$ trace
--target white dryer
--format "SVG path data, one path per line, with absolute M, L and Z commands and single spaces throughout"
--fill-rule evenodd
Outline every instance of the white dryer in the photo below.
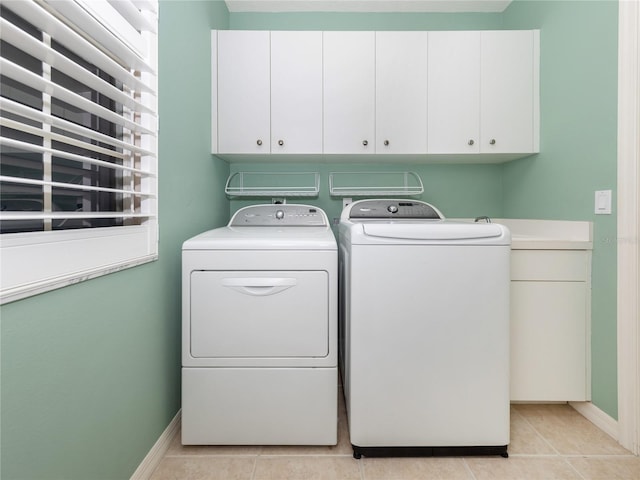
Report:
M 337 245 L 326 215 L 320 208 L 306 205 L 283 204 L 249 206 L 237 211 L 227 226 L 203 233 L 185 242 L 182 251 L 183 328 L 182 335 L 182 444 L 234 445 L 335 445 L 337 440 Z
M 362 200 L 351 204 L 343 210 L 339 227 L 341 363 L 351 442 L 356 456 L 380 456 L 496 454 L 506 456 L 509 436 L 509 284 L 510 232 L 499 224 L 447 221 L 438 210 L 426 203 L 412 200 Z

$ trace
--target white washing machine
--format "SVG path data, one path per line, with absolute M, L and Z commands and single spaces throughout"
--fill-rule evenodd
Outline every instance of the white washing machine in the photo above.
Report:
M 447 221 L 438 210 L 426 203 L 412 200 L 361 200 L 343 209 L 339 226 L 341 362 L 351 441 L 355 457 L 369 456 L 459 455 L 478 454 L 507 456 L 509 433 L 509 285 L 510 232 L 499 224 Z
M 335 445 L 337 440 L 337 245 L 326 215 L 320 208 L 304 205 L 251 205 L 237 211 L 227 226 L 203 233 L 185 242 L 182 253 L 183 327 L 182 336 L 182 443 L 214 445 Z

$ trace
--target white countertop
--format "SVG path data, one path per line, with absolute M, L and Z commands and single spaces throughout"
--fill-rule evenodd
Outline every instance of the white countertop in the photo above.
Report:
M 512 250 L 591 250 L 593 246 L 593 222 L 579 221 L 538 220 L 524 219 L 513 219 L 491 218 L 492 222 L 504 225 L 509 228 L 512 238 Z

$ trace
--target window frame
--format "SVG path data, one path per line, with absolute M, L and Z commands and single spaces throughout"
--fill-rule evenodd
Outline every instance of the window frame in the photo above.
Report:
M 135 100 L 145 106 L 142 112 L 136 112 L 136 121 L 146 131 L 135 140 L 138 151 L 137 161 L 145 172 L 135 187 L 143 191 L 137 213 L 124 212 L 122 218 L 133 216 L 143 217 L 141 224 L 90 228 L 0 234 L 0 304 L 3 304 L 153 261 L 158 258 L 158 179 L 157 52 L 157 20 L 158 6 L 156 0 L 90 0 L 37 0 L 16 6 L 21 12 L 8 8 L 27 21 L 32 20 L 23 12 L 45 11 L 56 19 L 62 21 L 93 42 L 96 51 L 105 52 L 129 69 L 143 88 L 136 89 Z M 23 218 L 29 217 L 29 213 L 55 218 L 66 214 L 55 212 L 24 212 Z M 92 218 L 99 218 L 99 212 L 86 215 Z M 52 127 L 43 123 L 42 130 Z M 46 35 L 48 30 L 40 28 Z M 22 212 L 11 212 L 18 216 Z

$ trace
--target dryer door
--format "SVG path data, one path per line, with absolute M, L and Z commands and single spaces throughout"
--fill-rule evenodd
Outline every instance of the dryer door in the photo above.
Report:
M 327 271 L 191 271 L 191 336 L 190 340 L 191 356 L 198 358 L 254 358 L 323 357 L 328 355 L 329 315 L 328 308 L 329 296 Z

